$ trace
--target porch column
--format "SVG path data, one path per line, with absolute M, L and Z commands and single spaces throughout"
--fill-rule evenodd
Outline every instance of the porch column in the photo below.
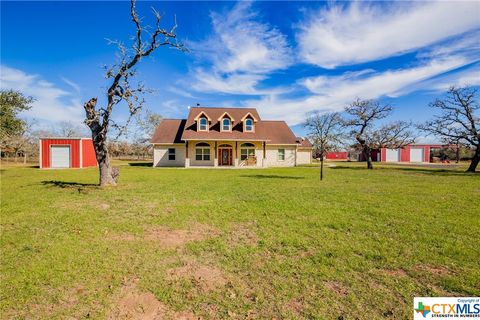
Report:
M 266 165 L 266 143 L 264 140 L 263 145 L 263 152 L 262 167 L 265 167 Z
M 239 166 L 238 153 L 237 155 L 238 145 L 238 141 L 235 141 L 234 158 L 234 167 L 238 167 Z
M 189 145 L 188 141 L 186 141 L 185 160 L 185 168 L 188 168 L 190 166 L 189 149 Z
M 214 144 L 214 167 L 218 167 L 218 154 L 217 141 L 215 141 Z

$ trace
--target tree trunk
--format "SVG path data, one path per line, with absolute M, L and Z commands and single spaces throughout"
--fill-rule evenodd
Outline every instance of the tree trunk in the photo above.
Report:
M 323 180 L 323 171 L 324 163 L 324 159 L 323 154 L 321 158 L 320 174 L 320 180 Z
M 116 181 L 113 176 L 113 169 L 111 165 L 107 147 L 106 138 L 99 134 L 92 133 L 93 140 L 96 157 L 99 167 L 99 182 L 100 186 L 116 186 Z
M 467 170 L 467 172 L 475 172 L 478 165 L 480 161 L 480 145 L 478 146 L 477 147 L 475 153 L 472 159 L 469 167 Z
M 27 162 L 27 153 L 24 153 L 24 164 L 28 163 Z
M 460 147 L 458 143 L 456 146 L 456 163 L 459 163 L 460 157 Z
M 369 147 L 365 145 L 363 148 L 363 150 L 364 156 L 367 162 L 367 168 L 369 169 L 373 169 L 373 166 L 371 156 L 371 151 Z

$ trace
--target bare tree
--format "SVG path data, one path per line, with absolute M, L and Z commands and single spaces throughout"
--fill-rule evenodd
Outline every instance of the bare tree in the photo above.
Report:
M 387 118 L 392 112 L 392 107 L 387 104 L 382 105 L 377 100 L 362 100 L 358 98 L 344 109 L 348 117 L 344 122 L 345 126 L 351 128 L 351 133 L 359 145 L 366 160 L 368 169 L 373 169 L 372 159 L 371 154 L 372 150 L 380 148 L 400 148 L 406 145 L 415 142 L 412 133 L 409 129 L 412 124 L 402 121 L 398 121 L 385 124 L 379 127 L 376 126 L 376 121 Z
M 434 102 L 430 103 L 430 107 L 439 110 L 440 114 L 436 115 L 433 120 L 428 121 L 424 124 L 419 126 L 420 129 L 430 134 L 436 135 L 444 140 L 451 141 L 462 142 L 471 147 L 475 150 L 474 154 L 467 172 L 475 172 L 480 160 L 480 107 L 476 99 L 476 89 L 469 87 L 451 87 L 447 92 L 446 97 L 442 99 L 436 99 Z
M 185 47 L 176 41 L 176 23 L 169 31 L 160 27 L 162 17 L 156 10 L 152 9 L 156 20 L 154 31 L 146 27 L 142 26 L 140 19 L 137 14 L 135 4 L 135 0 L 131 0 L 130 11 L 131 18 L 135 26 L 136 30 L 132 46 L 129 50 L 123 43 L 116 41 L 110 42 L 116 44 L 120 52 L 120 59 L 118 63 L 110 67 L 106 68 L 106 78 L 113 80 L 107 91 L 107 101 L 105 107 L 97 108 L 97 98 L 90 99 L 84 106 L 86 113 L 86 118 L 85 122 L 91 130 L 96 156 L 99 166 L 100 186 L 116 185 L 118 176 L 118 169 L 112 167 L 110 162 L 107 144 L 107 136 L 110 125 L 118 129 L 120 134 L 129 123 L 132 116 L 136 114 L 143 106 L 144 102 L 143 94 L 148 91 L 140 82 L 137 87 L 131 84 L 131 79 L 137 74 L 134 68 L 141 59 L 150 55 L 157 49 L 161 47 L 168 47 L 186 51 Z M 130 116 L 128 121 L 124 126 L 120 126 L 112 121 L 111 117 L 114 107 L 122 102 L 127 104 Z M 149 40 L 145 42 L 143 37 L 146 32 L 149 36 Z
M 308 116 L 304 125 L 307 129 L 314 146 L 319 152 L 321 164 L 320 165 L 320 180 L 323 180 L 323 176 L 324 158 L 327 152 L 328 152 L 340 144 L 343 135 L 342 128 L 342 119 L 339 114 L 335 112 L 331 113 L 324 113 L 316 112 Z
M 163 118 L 161 115 L 146 109 L 146 112 L 141 114 L 137 117 L 137 129 L 135 133 L 135 141 L 141 144 L 144 144 L 150 141 L 156 129 L 162 120 Z
M 58 132 L 58 135 L 62 137 L 75 137 L 82 136 L 85 132 L 86 127 L 82 127 L 70 121 L 61 121 L 56 125 L 57 129 L 54 131 Z

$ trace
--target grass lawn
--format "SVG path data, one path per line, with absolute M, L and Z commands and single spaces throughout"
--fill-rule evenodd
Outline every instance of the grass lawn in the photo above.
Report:
M 158 169 L 123 163 L 119 187 L 102 189 L 94 185 L 97 181 L 97 170 L 43 170 L 25 167 L 3 167 L 1 174 L 1 253 L 0 304 L 1 318 L 118 318 L 147 317 L 155 314 L 172 318 L 200 316 L 205 319 L 240 318 L 300 318 L 341 319 L 412 318 L 413 296 L 480 296 L 480 175 L 453 170 L 384 166 L 368 171 L 357 164 L 340 163 L 334 168 L 325 168 L 326 181 L 319 182 L 317 167 L 254 170 Z

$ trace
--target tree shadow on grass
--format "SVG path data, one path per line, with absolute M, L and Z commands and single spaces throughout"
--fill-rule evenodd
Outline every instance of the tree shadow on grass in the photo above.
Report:
M 98 187 L 98 184 L 86 183 L 70 182 L 54 180 L 46 180 L 41 182 L 43 185 L 48 186 L 57 187 L 63 189 L 76 189 L 80 192 L 84 190 L 85 188 Z
M 240 177 L 254 178 L 259 179 L 293 179 L 291 180 L 305 179 L 305 177 L 291 176 L 273 175 L 254 174 L 250 174 L 252 175 L 240 175 Z
M 480 174 L 480 172 L 472 173 L 466 172 L 462 170 L 454 169 L 446 169 L 414 167 L 399 167 L 389 166 L 375 167 L 375 165 L 373 170 L 389 170 L 402 171 L 416 173 L 431 175 L 446 176 L 469 176 L 476 175 Z M 367 171 L 368 169 L 366 167 L 354 166 L 356 167 L 340 166 L 336 166 L 328 168 L 336 170 L 340 169 L 353 170 L 363 170 Z
M 152 167 L 153 165 L 153 163 L 149 162 L 129 162 L 129 166 L 140 167 Z

